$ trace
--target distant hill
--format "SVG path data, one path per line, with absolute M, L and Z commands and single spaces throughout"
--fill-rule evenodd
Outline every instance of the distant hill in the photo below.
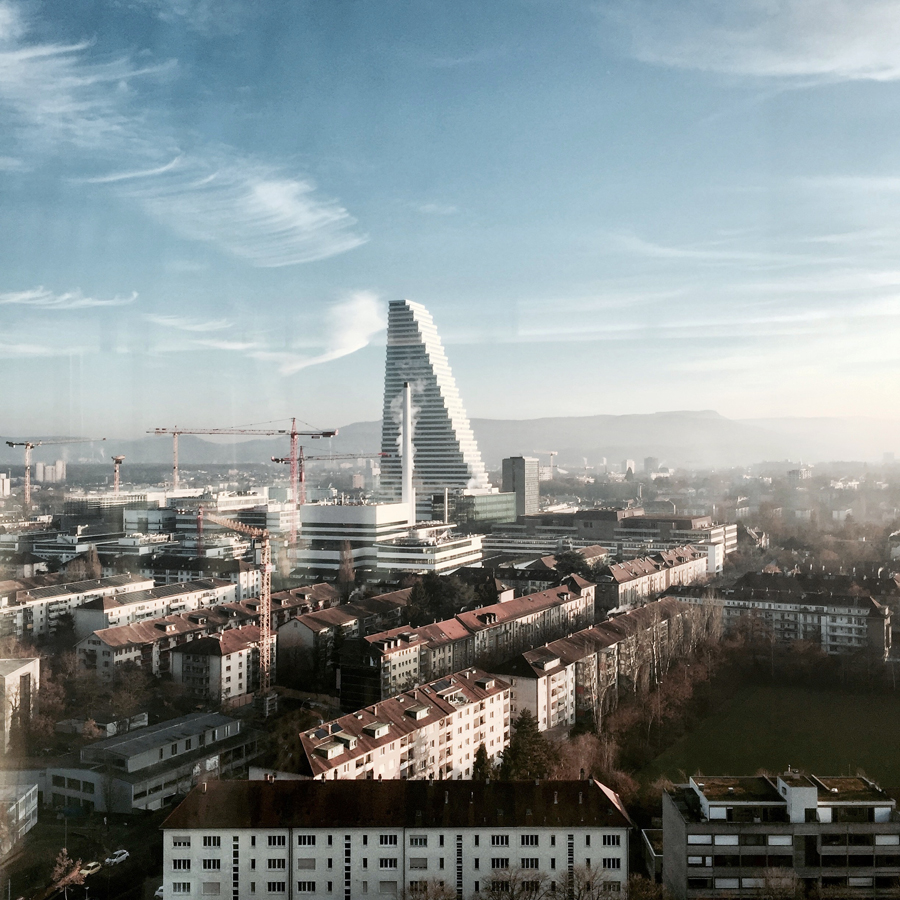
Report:
M 472 419 L 473 430 L 488 468 L 498 468 L 503 457 L 514 455 L 537 456 L 547 461 L 549 450 L 557 451 L 557 464 L 572 471 L 597 464 L 602 457 L 616 465 L 626 458 L 633 459 L 640 471 L 645 456 L 658 457 L 662 465 L 692 467 L 744 465 L 765 460 L 791 460 L 811 462 L 827 460 L 881 461 L 884 452 L 900 452 L 900 421 L 865 418 L 777 418 L 736 420 L 726 418 L 713 411 L 679 411 L 640 415 L 571 417 L 557 417 L 526 420 Z M 34 452 L 34 461 L 107 462 L 113 453 L 126 455 L 126 463 L 163 464 L 172 461 L 172 438 L 147 436 L 136 440 L 38 447 Z M 271 457 L 288 455 L 288 441 L 282 437 L 233 442 L 213 442 L 191 434 L 179 438 L 179 460 L 186 465 L 236 465 L 267 462 Z M 377 453 L 380 449 L 380 421 L 352 423 L 341 428 L 336 438 L 304 441 L 306 455 L 327 455 L 331 453 Z M 0 443 L 0 466 L 22 465 L 23 451 Z

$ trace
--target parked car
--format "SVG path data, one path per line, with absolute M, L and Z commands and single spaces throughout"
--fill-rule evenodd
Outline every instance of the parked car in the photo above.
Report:
M 100 870 L 102 866 L 99 862 L 95 861 L 89 862 L 81 869 L 79 874 L 84 877 L 94 874 Z
M 116 851 L 104 861 L 104 864 L 108 866 L 117 864 L 125 861 L 129 856 L 129 851 L 122 849 Z
M 164 896 L 164 886 L 160 885 L 156 890 L 154 894 L 155 900 L 163 900 Z

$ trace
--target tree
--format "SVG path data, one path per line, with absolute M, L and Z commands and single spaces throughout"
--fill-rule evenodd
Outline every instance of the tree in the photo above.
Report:
M 408 894 L 409 900 L 456 900 L 456 893 L 455 889 L 445 884 L 445 881 L 435 878 L 411 883 Z
M 640 875 L 631 875 L 628 880 L 626 897 L 630 900 L 669 900 L 670 895 L 663 885 L 654 882 Z
M 80 859 L 73 862 L 68 855 L 66 848 L 62 848 L 56 859 L 51 875 L 51 880 L 54 888 L 63 890 L 67 894 L 68 885 L 80 885 L 84 883 L 85 877 L 80 874 L 82 863 Z
M 455 576 L 441 576 L 434 573 L 427 573 L 412 589 L 407 606 L 407 612 L 411 626 L 415 627 L 450 618 L 462 609 L 476 605 L 477 599 L 474 589 Z
M 493 772 L 493 767 L 491 763 L 484 743 L 482 741 L 475 752 L 472 771 L 472 781 L 487 781 L 491 776 Z
M 581 553 L 573 550 L 567 550 L 556 554 L 556 571 L 563 576 L 567 576 L 571 574 L 576 574 L 588 579 L 591 577 L 592 571 L 591 567 Z
M 541 734 L 534 716 L 526 709 L 519 715 L 514 724 L 514 730 L 507 748 L 503 753 L 500 768 L 500 779 L 507 781 L 515 781 L 547 778 L 555 767 L 557 760 L 557 754 L 554 746 Z
M 514 866 L 504 869 L 494 870 L 484 884 L 478 895 L 485 900 L 544 900 L 552 895 L 552 885 L 547 875 L 539 871 Z

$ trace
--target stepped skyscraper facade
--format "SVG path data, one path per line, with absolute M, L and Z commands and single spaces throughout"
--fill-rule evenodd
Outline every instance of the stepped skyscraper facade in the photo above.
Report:
M 406 300 L 391 302 L 389 306 L 382 433 L 382 453 L 389 454 L 382 463 L 382 488 L 399 499 L 401 492 L 401 463 L 399 455 L 404 383 L 411 384 L 413 408 L 414 480 L 420 517 L 430 518 L 431 495 L 445 489 L 484 491 L 491 489 L 485 468 L 446 356 L 431 315 L 422 305 Z

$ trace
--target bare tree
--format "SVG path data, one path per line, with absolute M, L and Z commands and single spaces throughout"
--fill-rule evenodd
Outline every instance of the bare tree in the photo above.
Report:
M 72 861 L 68 854 L 66 848 L 62 848 L 56 859 L 51 875 L 52 884 L 55 889 L 64 891 L 66 895 L 69 885 L 79 885 L 84 883 L 85 878 L 81 873 L 82 860 Z
M 553 884 L 545 872 L 514 866 L 503 869 L 494 870 L 484 883 L 477 895 L 483 900 L 545 900 L 554 896 Z
M 408 900 L 456 900 L 456 890 L 448 885 L 444 881 L 437 878 L 431 878 L 426 880 L 411 881 L 405 893 Z

